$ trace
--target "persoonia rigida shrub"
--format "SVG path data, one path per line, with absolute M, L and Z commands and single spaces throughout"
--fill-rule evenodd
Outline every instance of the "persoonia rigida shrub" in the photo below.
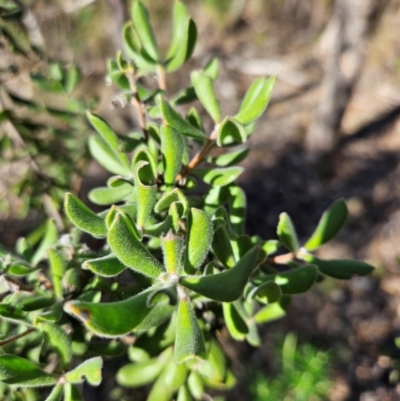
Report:
M 165 75 L 181 67 L 191 57 L 196 41 L 196 26 L 182 2 L 174 3 L 172 40 L 167 55 L 160 55 L 146 9 L 140 2 L 133 3 L 131 20 L 123 29 L 125 59 L 118 53 L 116 59 L 109 62 L 109 80 L 119 86 L 127 100 L 135 106 L 139 119 L 141 131 L 117 136 L 108 123 L 95 114 L 88 113 L 87 118 L 98 134 L 88 139 L 92 156 L 113 175 L 105 187 L 95 188 L 88 194 L 91 201 L 106 208 L 102 213 L 95 213 L 70 192 L 65 197 L 65 213 L 75 227 L 69 234 L 60 236 L 53 221 L 49 220 L 44 230 L 37 231 L 18 241 L 15 253 L 2 252 L 2 301 L 0 305 L 1 326 L 0 391 L 4 400 L 41 400 L 48 394 L 47 400 L 82 400 L 78 384 L 85 380 L 94 386 L 100 384 L 103 358 L 119 357 L 120 365 L 111 397 L 120 398 L 124 387 L 138 387 L 150 384 L 148 401 L 201 399 L 208 389 L 225 390 L 235 386 L 235 379 L 219 339 L 221 328 L 225 325 L 233 339 L 260 346 L 259 325 L 283 316 L 292 296 L 306 291 L 326 276 L 344 279 L 369 273 L 373 268 L 366 263 L 347 260 L 320 260 L 313 252 L 334 237 L 344 224 L 348 213 L 345 202 L 337 199 L 323 214 L 314 232 L 305 244 L 300 244 L 290 217 L 285 213 L 280 214 L 276 239 L 267 240 L 245 234 L 246 195 L 235 182 L 244 169 L 236 165 L 248 155 L 247 141 L 258 119 L 267 107 L 275 78 L 259 78 L 252 82 L 235 116 L 223 116 L 213 88 L 218 75 L 218 63 L 214 58 L 203 69 L 191 72 L 189 87 L 172 96 L 167 92 Z M 211 132 L 206 132 L 198 109 L 193 107 L 183 116 L 177 106 L 196 101 L 204 108 L 214 122 Z M 79 236 L 84 232 L 103 240 L 101 250 L 88 249 Z M 193 190 L 199 181 L 205 189 L 201 194 Z M 209 153 L 215 146 L 226 150 L 213 155 Z M 155 84 L 152 90 L 145 86 L 143 78 Z

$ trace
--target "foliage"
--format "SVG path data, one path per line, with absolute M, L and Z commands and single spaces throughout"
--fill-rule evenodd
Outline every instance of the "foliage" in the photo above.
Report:
M 291 401 L 320 401 L 328 399 L 330 389 L 332 384 L 329 379 L 329 368 L 330 356 L 328 352 L 324 352 L 317 349 L 309 343 L 297 345 L 297 338 L 293 333 L 289 333 L 286 337 L 280 350 L 281 355 L 277 358 L 281 360 L 281 364 L 278 376 L 271 378 L 266 378 L 260 373 L 256 373 L 256 378 L 252 380 L 251 389 L 254 401 L 274 400 Z
M 117 384 L 125 389 L 153 384 L 147 399 L 160 401 L 201 399 L 207 390 L 226 390 L 235 386 L 235 378 L 219 340 L 222 320 L 233 338 L 257 346 L 261 344 L 257 326 L 284 316 L 292 295 L 305 292 L 327 275 L 344 279 L 356 274 L 368 274 L 373 267 L 361 262 L 319 259 L 312 253 L 338 233 L 347 217 L 347 209 L 344 200 L 338 200 L 325 212 L 310 239 L 302 247 L 290 218 L 285 212 L 280 216 L 276 239 L 265 240 L 245 234 L 246 194 L 235 182 L 244 169 L 236 165 L 248 155 L 246 143 L 254 129 L 256 121 L 266 109 L 275 78 L 258 78 L 249 88 L 237 113 L 233 116 L 223 116 L 214 88 L 219 70 L 218 63 L 214 58 L 201 70 L 192 72 L 189 86 L 177 94 L 167 95 L 166 74 L 177 70 L 191 57 L 197 37 L 196 26 L 182 2 L 176 0 L 173 12 L 172 44 L 164 57 L 159 51 L 146 8 L 138 1 L 132 5 L 132 19 L 123 30 L 126 59 L 119 53 L 109 64 L 109 79 L 118 86 L 138 113 L 141 131 L 118 137 L 106 121 L 94 114 L 87 113 L 88 120 L 97 133 L 89 139 L 89 148 L 94 158 L 113 174 L 105 187 L 95 188 L 88 194 L 91 201 L 106 208 L 100 213 L 95 213 L 70 192 L 65 195 L 65 213 L 75 227 L 68 235 L 59 235 L 53 220 L 48 220 L 45 227 L 18 241 L 15 252 L 2 251 L 2 300 L 0 310 L 3 353 L 0 357 L 0 379 L 9 386 L 0 388 L 4 400 L 39 400 L 37 386 L 53 387 L 46 400 L 69 400 L 82 399 L 76 385 L 84 380 L 93 385 L 100 384 L 101 357 L 127 356 L 130 362 L 121 366 L 116 375 Z M 182 116 L 180 106 L 198 100 L 213 121 L 214 129 L 207 135 L 200 112 L 193 106 Z M 100 250 L 89 249 L 83 242 L 81 233 L 87 233 L 103 242 Z M 214 147 L 224 148 L 225 154 L 209 155 Z M 194 190 L 198 182 L 205 191 Z M 201 149 L 190 157 L 195 148 Z
M 77 97 L 76 91 L 81 79 L 81 73 L 75 65 L 66 65 L 56 60 L 50 60 L 41 48 L 34 47 L 29 37 L 30 33 L 24 24 L 24 11 L 19 2 L 5 1 L 0 4 L 0 31 L 5 40 L 2 56 L 9 66 L 0 70 L 0 167 L 4 179 L 12 189 L 14 195 L 0 199 L 0 212 L 7 214 L 13 209 L 11 214 L 24 217 L 31 208 L 42 209 L 44 204 L 48 216 L 53 209 L 59 209 L 66 190 L 76 190 L 89 159 L 85 133 L 89 128 L 85 118 L 85 110 L 89 107 L 94 107 L 95 101 L 87 103 Z M 21 79 L 24 83 L 24 88 L 19 87 Z M 20 207 L 14 207 L 17 199 Z

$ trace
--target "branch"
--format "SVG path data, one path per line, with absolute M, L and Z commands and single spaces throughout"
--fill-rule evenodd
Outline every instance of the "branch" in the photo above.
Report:
M 144 108 L 141 102 L 139 95 L 137 91 L 136 81 L 133 70 L 129 69 L 126 74 L 129 82 L 132 95 L 131 103 L 136 109 L 138 113 L 139 122 L 144 135 L 145 142 L 149 139 L 149 135 L 146 124 L 146 118 Z
M 2 346 L 6 345 L 23 337 L 35 331 L 35 328 L 29 328 L 24 332 L 14 336 L 8 338 L 4 340 L 0 341 L 0 346 Z

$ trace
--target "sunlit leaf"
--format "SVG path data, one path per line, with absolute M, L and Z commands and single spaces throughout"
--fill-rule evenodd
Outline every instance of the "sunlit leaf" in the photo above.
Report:
M 246 323 L 236 308 L 234 303 L 223 303 L 223 314 L 226 326 L 232 338 L 238 341 L 243 341 L 246 337 L 249 330 Z
M 65 194 L 65 201 L 64 205 L 66 214 L 71 221 L 75 225 L 82 230 L 91 234 L 97 237 L 102 237 L 106 236 L 107 232 L 106 225 L 104 219 L 97 215 L 93 212 L 82 202 L 77 198 L 70 193 Z
M 210 169 L 204 168 L 197 168 L 193 170 L 193 174 L 194 174 L 200 178 L 206 183 L 211 185 L 220 186 L 224 186 L 228 185 L 236 180 L 243 172 L 244 168 L 237 166 L 233 166 L 235 167 L 217 168 Z
M 279 239 L 283 245 L 293 253 L 297 253 L 299 249 L 299 244 L 296 231 L 293 224 L 291 219 L 288 214 L 284 212 L 280 214 L 280 217 L 277 229 L 277 232 Z
M 217 143 L 218 146 L 227 146 L 235 144 L 241 144 L 245 142 L 247 138 L 246 132 L 242 124 L 241 124 L 236 120 L 230 117 L 226 117 L 222 122 L 218 128 Z
M 35 366 L 32 362 L 18 356 L 9 354 L 0 355 L 0 381 L 10 385 L 16 385 L 20 387 L 34 387 L 51 386 L 56 384 L 58 380 L 58 376 L 44 371 Z
M 255 267 L 258 254 L 258 248 L 254 247 L 232 268 L 221 273 L 212 275 L 202 276 L 189 276 L 181 278 L 180 283 L 184 286 L 208 298 L 222 302 L 233 302 L 241 296 L 249 276 Z
M 52 390 L 48 397 L 47 397 L 45 401 L 60 401 L 64 391 L 64 385 L 60 383 L 58 383 Z
M 91 202 L 100 205 L 109 205 L 117 203 L 123 200 L 133 193 L 133 186 L 129 184 L 124 184 L 126 185 L 119 186 L 118 189 L 106 187 L 100 187 L 92 189 L 89 193 L 88 196 Z
M 66 373 L 65 377 L 68 382 L 74 384 L 78 383 L 82 383 L 84 379 L 92 386 L 97 386 L 100 384 L 102 376 L 102 370 L 103 362 L 101 357 L 95 357 L 86 360 L 74 369 Z
M 100 258 L 88 260 L 82 264 L 82 268 L 90 270 L 97 275 L 104 277 L 113 277 L 119 274 L 126 269 L 126 266 L 122 264 L 119 260 L 115 255 L 111 254 Z
M 244 149 L 234 150 L 235 151 L 225 153 L 221 155 L 217 156 L 208 157 L 207 160 L 210 163 L 214 163 L 218 166 L 223 167 L 229 167 L 237 164 L 244 160 L 247 156 L 249 152 L 250 148 L 242 148 Z
M 195 313 L 188 299 L 180 299 L 176 323 L 176 333 L 174 353 L 174 358 L 177 364 L 182 363 L 191 358 L 195 358 L 206 359 L 206 352 L 203 334 L 202 333 L 197 321 Z
M 348 210 L 346 204 L 343 199 L 338 199 L 324 212 L 319 222 L 317 227 L 312 235 L 305 245 L 305 248 L 310 251 L 312 251 L 316 249 L 336 236 L 343 226 L 347 218 L 348 214 Z
M 54 291 L 56 298 L 60 298 L 63 296 L 62 279 L 66 270 L 66 263 L 63 254 L 59 251 L 55 249 L 50 248 L 48 251 L 49 262 L 50 268 L 50 273 Z
M 55 244 L 58 239 L 58 234 L 56 225 L 53 219 L 48 219 L 46 223 L 44 235 L 30 261 L 33 266 L 37 265 L 40 261 L 46 257 L 48 248 Z

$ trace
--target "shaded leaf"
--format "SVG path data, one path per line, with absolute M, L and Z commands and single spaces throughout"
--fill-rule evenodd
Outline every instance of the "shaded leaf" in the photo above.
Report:
M 241 144 L 245 142 L 247 138 L 247 134 L 242 124 L 241 124 L 236 120 L 230 117 L 226 117 L 222 122 L 218 128 L 217 141 L 217 146 L 227 146 L 235 144 Z
M 224 303 L 222 304 L 223 308 L 223 314 L 226 326 L 232 338 L 238 341 L 243 341 L 246 337 L 249 330 L 247 325 L 245 321 L 236 308 L 234 303 Z
M 97 275 L 104 277 L 113 277 L 119 274 L 127 268 L 123 265 L 115 255 L 111 254 L 112 255 L 107 255 L 103 257 L 89 260 L 85 261 L 82 265 L 82 269 L 86 269 L 90 270 Z
M 207 169 L 203 168 L 197 168 L 193 170 L 193 174 L 194 174 L 200 178 L 206 183 L 211 185 L 220 186 L 225 186 L 233 182 L 241 175 L 244 170 L 244 168 L 237 166 L 232 167 L 220 168 Z

